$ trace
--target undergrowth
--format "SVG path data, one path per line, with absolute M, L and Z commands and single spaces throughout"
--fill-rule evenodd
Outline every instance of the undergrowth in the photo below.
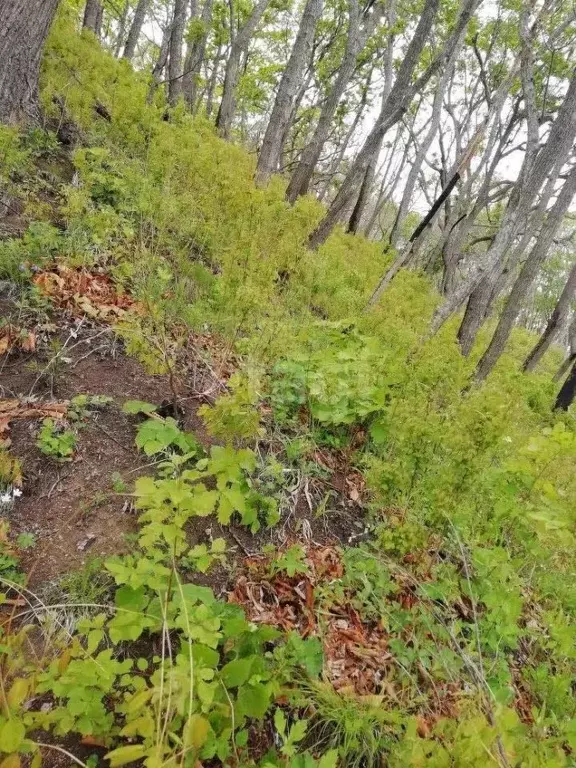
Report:
M 71 155 L 75 183 L 70 183 L 53 132 L 0 129 L 2 183 L 22 203 L 26 234 L 0 242 L 0 277 L 18 283 L 45 312 L 39 290 L 29 287 L 35 272 L 54 263 L 107 272 L 138 304 L 117 323 L 126 348 L 155 373 L 168 373 L 176 402 L 182 385 L 178 362 L 191 336 L 206 332 L 220 335 L 237 358 L 237 372 L 222 396 L 201 412 L 215 444 L 208 452 L 171 417 L 161 418 L 152 404 L 133 402 L 124 408 L 134 416 L 137 448 L 156 462 L 156 473 L 138 479 L 131 491 L 140 518 L 137 545 L 130 555 L 108 559 L 102 593 L 81 579 L 59 585 L 72 598 L 66 608 L 90 609 L 70 628 L 56 611 L 18 585 L 12 558 L 1 573 L 8 601 L 20 596 L 4 625 L 1 652 L 0 752 L 7 754 L 2 768 L 16 768 L 27 754 L 38 767 L 42 728 L 58 739 L 72 734 L 106 750 L 112 767 L 143 760 L 146 767 L 193 766 L 206 759 L 229 765 L 352 766 L 572 766 L 576 754 L 574 544 L 576 491 L 574 415 L 550 413 L 558 351 L 550 351 L 537 374 L 521 374 L 518 365 L 534 342 L 528 331 L 515 330 L 507 351 L 485 386 L 469 387 L 470 375 L 488 336 L 483 331 L 469 360 L 461 357 L 451 322 L 431 340 L 424 337 L 438 297 L 425 277 L 400 273 L 375 311 L 362 310 L 387 261 L 378 245 L 337 231 L 316 254 L 305 250 L 307 236 L 323 212 L 308 196 L 287 207 L 280 178 L 263 191 L 252 184 L 253 160 L 243 149 L 215 138 L 211 125 L 176 108 L 166 121 L 162 91 L 148 104 L 146 77 L 104 53 L 93 38 L 76 36 L 65 4 L 50 39 L 43 67 L 43 102 L 50 120 L 62 119 L 54 95 L 81 129 L 84 139 Z M 366 543 L 341 549 L 342 573 L 313 585 L 319 617 L 347 606 L 357 627 L 377 635 L 389 657 L 368 693 L 333 687 L 328 673 L 326 637 L 320 630 L 306 639 L 247 619 L 242 608 L 217 598 L 211 590 L 188 581 L 189 571 L 205 572 L 225 557 L 222 539 L 190 544 L 188 527 L 196 516 L 262 533 L 284 523 L 283 473 L 307 483 L 362 476 L 364 486 L 355 492 L 367 530 Z M 276 551 L 265 579 L 308 579 L 311 571 L 301 542 Z M 72 457 L 73 440 L 46 423 L 38 436 L 43 449 L 59 460 Z M 28 640 L 33 620 L 51 610 L 56 618 L 44 651 L 31 658 Z M 0 487 L 4 494 L 18 470 L 4 451 L 0 455 Z M 254 756 L 251 739 L 266 729 L 275 733 L 268 754 Z M 111 122 L 95 117 L 94 101 L 105 103 Z M 328 516 L 331 496 L 309 497 Z M 53 174 L 37 174 L 38 160 L 53 162 Z M 331 457 L 332 465 L 319 466 L 318 454 Z

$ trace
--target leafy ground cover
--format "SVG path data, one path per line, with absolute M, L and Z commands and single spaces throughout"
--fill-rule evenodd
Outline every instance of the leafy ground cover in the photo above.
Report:
M 485 338 L 469 361 L 459 355 L 452 324 L 427 342 L 422 338 L 437 297 L 421 275 L 400 275 L 375 311 L 361 311 L 385 260 L 375 244 L 337 233 L 312 257 L 303 243 L 322 210 L 309 198 L 287 208 L 279 180 L 263 191 L 252 187 L 252 160 L 243 150 L 216 139 L 208 125 L 175 112 L 167 122 L 162 97 L 147 105 L 145 81 L 93 43 L 70 32 L 65 9 L 53 34 L 44 66 L 44 103 L 55 122 L 65 92 L 66 118 L 75 122 L 84 140 L 72 151 L 60 147 L 53 132 L 1 130 L 2 176 L 11 197 L 11 229 L 19 234 L 0 241 L 2 287 L 0 449 L 2 619 L 0 741 L 3 768 L 27 765 L 263 766 L 569 766 L 575 764 L 574 516 L 576 505 L 574 414 L 551 414 L 553 350 L 538 373 L 524 376 L 517 368 L 534 339 L 520 330 L 486 385 L 469 388 L 470 375 Z M 106 105 L 111 120 L 94 117 L 94 100 Z

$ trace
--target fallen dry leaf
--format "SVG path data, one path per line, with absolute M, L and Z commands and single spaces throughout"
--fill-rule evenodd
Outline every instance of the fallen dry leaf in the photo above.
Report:
M 36 345 L 36 334 L 32 331 L 26 330 L 10 324 L 0 327 L 0 356 L 14 349 L 19 349 L 28 352 L 34 352 Z
M 42 403 L 38 402 L 26 403 L 16 398 L 11 399 L 0 399 L 0 446 L 5 447 L 9 447 L 10 441 L 6 434 L 9 430 L 11 421 L 18 418 L 48 418 L 61 419 L 65 417 L 69 405 L 68 401 L 51 403 Z
M 106 274 L 92 273 L 85 269 L 72 269 L 59 264 L 55 271 L 44 271 L 37 274 L 33 281 L 43 293 L 51 298 L 58 307 L 65 309 L 74 316 L 79 317 L 85 314 L 95 319 L 107 319 L 111 316 L 121 317 L 127 310 L 137 308 L 136 303 L 127 295 L 118 292 L 111 279 Z

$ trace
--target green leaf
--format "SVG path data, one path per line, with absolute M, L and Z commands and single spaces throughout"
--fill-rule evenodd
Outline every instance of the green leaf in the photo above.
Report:
M 257 719 L 262 719 L 267 711 L 270 701 L 270 690 L 268 686 L 261 683 L 254 683 L 256 684 L 243 686 L 239 693 L 237 705 L 241 713 L 245 716 Z
M 131 745 L 123 746 L 109 752 L 105 756 L 110 762 L 110 768 L 117 768 L 140 759 L 144 757 L 146 753 L 146 747 L 142 744 L 133 744 Z
M 148 415 L 156 411 L 157 410 L 157 406 L 148 402 L 139 400 L 130 400 L 123 403 L 122 410 L 124 413 L 133 415 L 141 413 Z
M 184 742 L 192 746 L 193 748 L 198 749 L 203 746 L 207 739 L 210 731 L 211 730 L 209 721 L 206 718 L 199 714 L 193 714 L 186 724 L 184 731 Z
M 274 715 L 274 724 L 276 729 L 281 736 L 284 736 L 286 732 L 286 718 L 284 712 L 281 708 L 276 708 Z
M 12 718 L 4 723 L 0 728 L 0 752 L 10 753 L 15 752 L 20 748 L 24 740 L 26 732 L 24 724 L 18 719 Z
M 240 686 L 249 679 L 251 667 L 252 667 L 252 657 L 233 660 L 227 663 L 222 669 L 221 673 L 222 679 L 226 687 L 236 687 Z
M 294 724 L 290 729 L 288 738 L 290 742 L 295 743 L 301 741 L 304 737 L 306 733 L 308 725 L 307 720 L 296 720 Z
M 336 768 L 338 761 L 338 750 L 332 749 L 325 753 L 320 759 L 318 764 L 318 768 Z

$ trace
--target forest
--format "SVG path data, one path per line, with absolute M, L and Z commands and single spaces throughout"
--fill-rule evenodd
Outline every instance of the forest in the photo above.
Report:
M 576 7 L 562 0 L 0 0 L 0 768 L 421 768 L 576 768 Z

